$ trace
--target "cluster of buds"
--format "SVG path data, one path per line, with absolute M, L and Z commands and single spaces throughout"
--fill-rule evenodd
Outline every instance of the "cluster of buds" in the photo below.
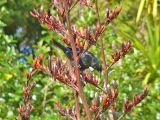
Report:
M 87 48 L 88 48 L 92 45 L 96 43 L 97 39 L 94 38 L 94 35 L 91 34 L 89 27 L 85 27 L 87 28 L 81 31 L 78 27 L 77 27 L 74 25 L 72 25 L 71 28 L 72 32 L 77 36 L 83 39 L 87 40 L 88 44 Z
M 118 95 L 118 86 L 116 82 L 117 81 L 114 81 L 112 87 L 112 88 L 111 90 L 108 86 L 107 91 L 108 92 L 102 91 L 103 92 L 102 97 L 102 110 L 100 110 L 100 103 L 101 103 L 99 98 L 101 97 L 98 97 L 92 100 L 91 109 L 90 107 L 91 112 L 95 114 L 95 118 L 98 118 L 100 115 L 101 114 L 107 110 L 111 105 L 114 105 L 114 101 L 117 99 Z
M 34 17 L 38 19 L 41 24 L 44 23 L 46 24 L 47 28 L 55 32 L 61 36 L 63 41 L 64 41 L 67 46 L 70 46 L 71 45 L 70 40 L 68 34 L 68 33 L 65 28 L 65 25 L 56 17 L 52 17 L 50 13 L 51 12 L 44 12 L 43 10 L 40 12 L 38 12 L 38 11 L 34 9 L 34 10 L 29 13 Z M 81 41 L 80 42 L 80 38 L 77 34 L 77 33 L 76 31 L 75 45 L 80 49 L 81 53 L 84 49 L 85 42 Z M 88 35 L 88 39 L 90 36 L 92 35 Z
M 27 74 L 27 78 L 30 79 L 33 75 L 34 74 L 35 74 L 37 70 L 40 70 L 46 74 L 53 76 L 55 80 L 57 80 L 71 87 L 77 91 L 79 91 L 77 85 L 76 86 L 76 81 L 73 74 L 71 76 L 70 71 L 68 67 L 65 67 L 65 66 L 59 58 L 56 58 L 56 60 L 54 64 L 51 62 L 53 62 L 51 56 L 49 56 L 48 63 L 48 69 L 43 63 L 43 57 L 41 56 L 37 56 L 39 57 L 36 57 L 33 63 L 33 68 L 34 68 L 31 73 L 29 73 Z M 73 73 L 75 74 L 74 70 Z
M 17 120 L 29 120 L 30 119 L 30 115 L 34 108 L 31 102 L 31 98 L 32 100 L 31 95 L 32 91 L 36 84 L 35 82 L 29 83 L 29 79 L 28 78 L 27 84 L 24 86 L 23 91 L 24 97 L 24 101 L 22 105 L 20 105 L 20 106 L 17 110 L 19 113 L 19 118 L 18 116 Z
M 111 95 L 112 93 L 112 98 L 113 100 L 117 99 L 118 95 L 118 85 L 116 81 L 113 82 L 113 87 L 112 91 Z
M 27 74 L 27 79 L 31 79 L 34 74 L 39 70 L 40 70 L 47 74 L 48 72 L 46 67 L 45 66 L 44 64 L 43 66 L 43 62 L 44 56 L 42 55 L 37 56 L 34 60 L 32 65 L 33 67 L 33 68 L 32 72 L 28 73 Z
M 51 12 L 43 12 L 45 11 L 38 12 L 38 11 L 34 9 L 34 10 L 29 13 L 34 17 L 38 19 L 38 20 L 41 24 L 44 23 L 45 23 L 48 29 L 50 29 L 58 34 L 60 34 L 61 36 L 65 36 L 63 35 L 67 32 L 66 31 L 64 24 L 62 24 L 60 20 L 56 17 L 52 17 L 50 13 Z
M 87 49 L 92 45 L 93 45 L 97 42 L 98 38 L 105 30 L 108 24 L 114 19 L 118 16 L 121 10 L 121 7 L 119 7 L 112 11 L 107 11 L 106 19 L 105 20 L 103 25 L 101 26 L 103 27 L 100 27 L 100 23 L 98 22 L 97 21 L 96 27 L 93 31 L 93 35 L 91 32 L 89 28 L 90 27 L 86 27 L 86 29 L 81 30 L 77 27 L 74 25 L 72 25 L 71 29 L 73 33 L 80 37 L 80 38 L 84 39 L 88 41 L 88 44 Z
M 97 114 L 99 112 L 100 102 L 100 98 L 98 97 L 92 100 L 91 109 L 90 107 L 91 112 Z
M 129 112 L 129 111 L 143 100 L 145 100 L 143 99 L 147 96 L 148 92 L 146 88 L 145 88 L 142 94 L 138 95 L 135 95 L 132 103 L 128 98 L 127 98 L 124 103 L 124 111 L 125 113 Z
M 113 62 L 110 64 L 112 65 L 118 61 L 127 54 L 132 47 L 131 43 L 132 42 L 128 41 L 127 42 L 122 44 L 122 46 L 121 50 L 116 50 L 116 51 L 112 56 Z
M 24 99 L 24 101 L 25 103 L 30 100 L 31 100 L 31 93 L 33 88 L 35 87 L 36 83 L 34 82 L 29 84 L 28 85 L 27 83 L 23 89 Z
M 80 38 L 84 39 L 88 41 L 88 45 L 86 49 L 88 49 L 91 45 L 95 44 L 98 39 L 99 36 L 104 32 L 107 25 L 110 22 L 115 18 L 117 17 L 121 9 L 120 8 L 116 8 L 113 12 L 109 11 L 107 12 L 107 16 L 105 20 L 104 24 L 100 29 L 99 25 L 100 26 L 99 24 L 95 25 L 97 26 L 95 31 L 92 35 L 88 26 L 85 30 L 82 30 L 85 32 L 80 31 L 78 28 L 73 25 L 72 25 L 71 29 L 73 33 L 77 36 L 78 36 L 76 40 L 74 40 L 78 42 L 77 43 L 76 45 L 82 50 L 84 49 L 84 46 L 85 42 L 80 43 Z M 47 28 L 50 29 L 55 32 L 61 35 L 63 39 L 64 42 L 68 45 L 70 45 L 70 40 L 68 38 L 68 34 L 65 28 L 65 26 L 58 18 L 54 17 L 51 16 L 50 12 L 44 12 L 42 9 L 39 13 L 38 11 L 34 9 L 32 12 L 30 12 L 31 15 L 36 18 L 41 22 L 39 23 L 46 23 Z M 63 13 L 64 15 L 64 8 L 61 2 L 57 0 L 53 0 L 53 5 L 60 11 L 61 17 Z M 79 1 L 89 7 L 92 7 L 92 5 L 89 1 L 85 0 L 83 0 Z M 72 0 L 68 0 L 67 3 L 70 7 L 73 2 Z
M 49 64 L 50 64 L 49 66 L 49 70 L 51 74 L 54 78 L 54 79 L 59 81 L 71 87 L 77 91 L 79 91 L 77 85 L 76 86 L 76 81 L 73 74 L 72 75 L 71 77 L 69 68 L 67 68 L 63 65 L 62 61 L 58 58 L 56 58 L 56 60 L 55 64 L 52 64 L 51 62 L 51 58 Z M 76 73 L 74 72 L 73 72 L 74 74 Z
M 44 68 L 43 63 L 44 56 L 43 55 L 39 55 L 41 56 L 38 56 L 34 59 L 33 64 L 33 68 L 38 70 L 39 69 L 43 69 Z
M 108 24 L 114 19 L 118 16 L 122 8 L 123 7 L 118 7 L 113 10 L 114 11 L 107 10 L 106 15 L 106 16 L 104 24 L 107 25 Z
M 56 102 L 55 107 L 62 116 L 64 116 L 68 117 L 73 120 L 77 120 L 76 119 L 75 111 L 70 109 L 71 108 L 67 108 L 65 109 L 61 107 L 63 106 L 59 103 L 57 103 Z
M 114 101 L 117 99 L 118 95 L 118 86 L 116 81 L 114 81 L 113 84 L 112 89 L 108 87 L 107 90 L 107 94 L 103 94 L 102 99 L 103 97 L 103 111 L 102 109 L 103 112 L 107 110 L 108 109 L 110 105 L 114 104 Z
M 83 78 L 85 81 L 86 82 L 91 84 L 97 87 L 98 87 L 99 83 L 99 80 L 96 79 L 93 74 L 87 73 L 83 73 Z
M 97 22 L 96 29 L 95 29 L 92 34 L 89 28 L 90 27 L 85 27 L 87 28 L 82 31 L 84 32 L 80 31 L 80 29 L 76 27 L 74 26 L 76 25 L 72 25 L 71 28 L 72 33 L 76 35 L 77 36 L 75 40 L 76 46 L 80 48 L 81 51 L 85 51 L 84 48 L 85 42 L 80 42 L 80 38 L 83 39 L 87 40 L 87 45 L 86 50 L 88 50 L 91 46 L 95 44 L 98 39 L 99 36 L 105 31 L 106 27 L 113 19 L 117 17 L 121 10 L 121 8 L 116 8 L 116 9 L 112 11 L 108 11 L 106 17 L 106 18 L 104 21 L 104 26 L 103 24 L 101 28 L 99 22 Z M 39 13 L 38 11 L 34 9 L 32 12 L 30 12 L 31 15 L 36 18 L 41 22 L 39 23 L 46 23 L 47 28 L 50 29 L 58 34 L 62 36 L 64 42 L 69 46 L 70 44 L 69 36 L 64 24 L 57 18 L 51 16 L 50 12 L 44 12 L 44 10 L 41 10 Z M 63 19 L 64 19 L 65 7 L 65 2 L 63 2 L 59 0 L 53 0 L 52 3 L 52 5 L 56 7 Z M 94 6 L 87 0 L 80 0 L 80 3 L 85 5 L 88 7 L 92 8 Z M 73 0 L 67 0 L 66 3 L 69 8 L 68 9 L 71 7 L 74 2 Z M 78 0 L 77 2 L 79 2 Z
M 17 118 L 15 119 L 20 120 L 30 120 L 30 114 L 33 110 L 34 108 L 32 104 L 30 103 L 26 103 L 28 104 L 22 105 L 16 110 L 19 112 L 20 116 Z
M 103 97 L 103 109 L 102 107 L 103 111 L 103 112 L 107 110 L 111 104 L 111 101 L 108 95 L 107 94 L 103 94 L 102 99 Z
M 103 23 L 102 27 L 100 27 L 100 23 L 98 21 L 96 26 L 97 28 L 95 32 L 95 39 L 99 39 L 97 38 L 105 31 L 108 24 L 116 18 L 119 14 L 122 8 L 120 7 L 115 8 L 112 12 L 111 10 L 107 10 L 106 17 L 104 21 L 104 25 Z
M 129 51 L 132 47 L 131 42 L 129 41 L 127 42 L 122 44 L 122 46 L 121 50 L 122 56 L 125 56 Z

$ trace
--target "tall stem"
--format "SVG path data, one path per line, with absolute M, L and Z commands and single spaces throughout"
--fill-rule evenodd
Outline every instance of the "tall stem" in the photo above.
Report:
M 103 67 L 105 78 L 105 85 L 107 89 L 108 81 L 108 73 L 106 61 L 104 50 L 103 39 L 102 41 L 102 36 L 99 37 L 101 37 L 100 40 L 100 48 L 103 61 Z M 98 4 L 97 0 L 96 1 L 96 11 L 98 22 L 99 27 L 101 28 L 100 22 L 100 18 L 99 13 Z
M 104 50 L 103 39 L 102 38 L 102 34 L 100 37 L 100 49 L 103 61 L 103 69 L 105 77 L 105 85 L 107 92 L 109 91 L 108 88 L 108 73 L 106 61 Z M 96 12 L 99 26 L 101 29 L 100 20 L 99 12 L 98 8 L 98 4 L 97 0 L 96 1 Z M 114 105 L 113 103 L 111 106 L 112 116 L 113 114 L 113 119 L 116 120 L 116 115 Z
M 75 108 L 76 116 L 76 120 L 80 120 L 80 109 L 78 97 L 78 92 L 77 91 L 73 89 L 75 102 Z M 70 72 L 71 75 L 72 73 L 72 69 L 71 71 L 72 65 L 71 67 L 71 62 L 68 58 L 69 62 L 67 62 L 68 67 L 69 66 L 71 74 Z
M 83 104 L 84 108 L 85 111 L 87 116 L 88 120 L 91 120 L 91 116 L 87 102 L 86 98 L 85 98 L 83 90 L 80 79 L 80 75 L 78 65 L 79 67 L 79 62 L 76 49 L 73 37 L 72 38 L 71 26 L 69 16 L 69 12 L 67 12 L 68 10 L 66 0 L 63 0 L 65 4 L 66 10 L 65 8 L 66 12 L 66 18 L 68 29 L 69 34 L 69 38 L 71 42 L 71 44 L 73 55 L 75 66 L 75 71 L 76 69 L 75 74 L 76 72 L 77 85 L 79 89 L 79 94 Z
M 74 93 L 75 103 L 75 107 L 77 120 L 80 120 L 80 108 L 78 100 L 78 94 L 74 89 Z
M 108 71 L 106 65 L 107 67 L 106 60 L 104 50 L 103 40 L 101 36 L 100 41 L 100 48 L 103 61 L 103 68 L 105 79 L 105 86 L 107 90 L 108 86 L 107 88 L 108 83 Z

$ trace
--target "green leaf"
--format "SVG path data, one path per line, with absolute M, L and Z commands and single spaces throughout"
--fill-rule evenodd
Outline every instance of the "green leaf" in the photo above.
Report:
M 142 11 L 146 0 L 141 0 L 138 11 L 137 15 L 136 22 L 139 22 L 141 14 L 142 14 Z
M 145 77 L 145 79 L 143 81 L 143 85 L 146 85 L 148 82 L 151 75 L 150 71 Z

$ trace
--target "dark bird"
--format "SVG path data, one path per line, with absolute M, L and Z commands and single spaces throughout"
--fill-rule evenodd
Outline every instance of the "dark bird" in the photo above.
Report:
M 90 67 L 91 67 L 100 72 L 102 71 L 102 66 L 100 62 L 97 58 L 97 57 L 94 56 L 93 53 L 92 53 L 88 51 L 85 52 L 80 56 L 79 61 L 79 65 L 80 63 L 79 69 L 82 71 L 89 68 Z M 66 47 L 61 44 L 55 40 L 53 40 L 54 45 L 61 49 L 66 55 L 70 60 L 72 65 L 73 64 L 74 64 L 72 49 L 68 47 Z M 76 49 L 79 56 L 80 51 L 77 47 Z

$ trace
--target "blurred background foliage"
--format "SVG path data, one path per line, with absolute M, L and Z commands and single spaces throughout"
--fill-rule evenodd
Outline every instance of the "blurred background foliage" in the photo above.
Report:
M 104 17 L 106 8 L 113 9 L 118 5 L 122 5 L 122 12 L 114 22 L 109 25 L 103 36 L 105 47 L 106 56 L 109 63 L 111 59 L 110 55 L 114 53 L 115 49 L 120 48 L 121 43 L 128 39 L 132 42 L 134 47 L 131 52 L 109 71 L 109 81 L 117 80 L 119 87 L 119 97 L 116 105 L 117 115 L 121 115 L 123 102 L 125 97 L 133 98 L 133 95 L 142 91 L 145 85 L 147 85 L 149 90 L 149 94 L 146 100 L 139 105 L 124 118 L 127 120 L 160 120 L 160 46 L 160 0 L 136 0 L 132 1 L 126 0 L 99 0 L 100 14 L 102 23 Z M 31 17 L 29 13 L 33 8 L 40 8 L 41 4 L 47 11 L 50 5 L 50 0 L 0 0 L 0 119 L 14 119 L 18 114 L 16 110 L 23 99 L 22 92 L 26 79 L 26 72 L 32 70 L 32 62 L 34 57 L 40 54 L 45 54 L 46 64 L 49 50 L 51 46 L 50 41 L 53 37 L 58 39 L 61 38 L 51 31 L 47 30 L 45 26 L 39 24 L 38 21 Z M 58 82 L 54 82 L 48 86 L 48 90 L 46 93 L 46 85 L 50 83 L 50 78 L 39 72 L 34 78 L 37 83 L 36 87 L 33 92 L 33 102 L 35 109 L 30 118 L 34 120 L 41 119 L 45 120 L 52 119 L 63 119 L 54 108 L 54 103 L 60 101 L 64 107 L 72 106 L 74 103 L 73 94 L 70 88 Z M 79 26 L 85 27 L 87 25 L 92 27 L 96 22 L 96 17 L 93 11 L 83 6 L 76 6 L 71 13 L 72 22 Z M 88 101 L 90 101 L 99 93 L 93 86 L 89 85 L 85 89 L 85 93 L 87 97 Z M 100 58 L 99 49 L 99 42 L 97 45 L 92 47 L 90 50 Z M 53 55 L 57 55 L 63 58 L 65 57 L 63 53 L 54 47 L 53 51 Z M 43 112 L 44 93 L 47 99 L 45 107 Z M 50 9 L 52 14 L 56 14 L 54 10 Z M 101 79 L 102 81 L 104 79 L 102 74 Z M 99 73 L 94 73 L 99 77 Z

